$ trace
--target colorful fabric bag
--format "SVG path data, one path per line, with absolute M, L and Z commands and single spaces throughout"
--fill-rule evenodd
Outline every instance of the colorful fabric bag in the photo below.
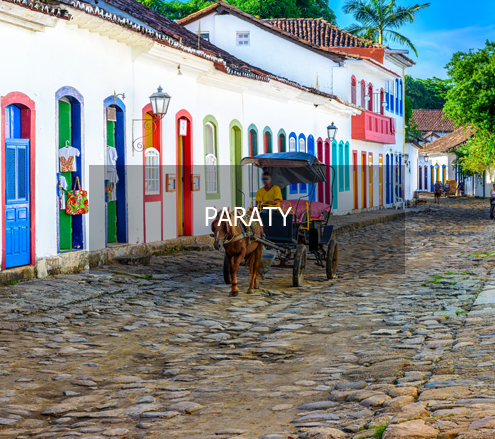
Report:
M 114 183 L 110 182 L 109 180 L 105 180 L 105 202 L 108 203 L 111 201 L 112 201 L 112 194 L 114 187 Z
M 68 197 L 66 207 L 66 213 L 70 215 L 80 215 L 88 213 L 89 209 L 89 203 L 87 195 L 87 191 L 81 190 L 80 182 L 78 177 L 76 177 L 74 185 L 74 190 L 68 191 Z

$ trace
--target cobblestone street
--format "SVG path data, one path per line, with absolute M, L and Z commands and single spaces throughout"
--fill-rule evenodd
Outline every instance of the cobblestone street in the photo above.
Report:
M 401 219 L 339 234 L 339 279 L 327 281 L 323 270 L 309 261 L 304 287 L 292 288 L 292 270 L 271 269 L 255 295 L 247 295 L 247 270 L 242 268 L 239 297 L 230 298 L 222 276 L 223 252 L 178 252 L 152 258 L 149 266 L 136 267 L 113 265 L 85 273 L 53 276 L 0 289 L 0 437 L 5 438 L 214 438 L 284 439 L 369 438 L 400 439 L 413 438 L 467 439 L 495 437 L 495 264 L 495 223 L 490 222 L 488 200 L 473 199 L 441 199 L 441 206 L 425 205 L 418 212 Z

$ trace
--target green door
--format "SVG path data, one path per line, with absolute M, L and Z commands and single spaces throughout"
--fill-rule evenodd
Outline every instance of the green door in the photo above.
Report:
M 117 213 L 116 215 L 117 207 L 117 201 L 111 201 L 107 203 L 107 243 L 117 243 Z M 114 147 L 115 149 L 115 122 L 107 121 L 107 146 Z
M 63 100 L 59 100 L 59 148 L 65 147 L 67 142 L 68 145 L 72 145 L 71 104 Z M 72 216 L 65 213 L 65 210 L 59 210 L 59 230 L 60 250 L 68 250 L 72 249 Z M 72 172 L 65 172 L 61 175 L 66 178 L 67 185 L 67 189 L 64 193 L 65 201 L 67 201 L 67 191 L 73 189 L 72 188 Z

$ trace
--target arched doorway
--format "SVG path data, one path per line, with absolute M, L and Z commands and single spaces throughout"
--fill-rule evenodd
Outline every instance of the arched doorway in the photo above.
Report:
M 85 225 L 86 217 L 82 215 L 68 215 L 65 211 L 68 190 L 73 189 L 77 177 L 82 188 L 85 186 L 84 171 L 83 128 L 83 109 L 84 101 L 82 95 L 75 89 L 71 87 L 63 87 L 55 93 L 57 105 L 58 119 L 57 168 L 57 183 L 58 190 L 56 203 L 58 220 L 58 252 L 76 251 L 85 249 Z M 68 163 L 63 167 L 62 161 L 70 162 L 71 171 L 67 168 Z
M 124 243 L 128 243 L 127 212 L 126 158 L 125 131 L 125 120 L 126 110 L 125 105 L 121 99 L 111 96 L 104 100 L 105 130 L 105 165 L 106 171 L 105 180 L 113 184 L 111 193 L 111 197 L 107 198 L 106 207 L 106 242 L 107 246 L 111 244 Z
M 143 158 L 143 222 L 144 242 L 154 242 L 163 240 L 163 178 L 162 165 L 163 161 L 162 146 L 162 121 L 153 115 L 151 104 L 147 104 L 142 110 L 144 147 L 142 152 Z
M 177 236 L 193 236 L 193 207 L 192 184 L 191 176 L 192 176 L 193 155 L 192 124 L 193 120 L 191 115 L 185 110 L 181 110 L 176 115 L 177 161 L 177 220 Z
M 232 207 L 240 207 L 244 206 L 243 184 L 242 169 L 240 163 L 243 157 L 242 144 L 242 126 L 238 120 L 233 120 L 230 124 L 230 147 L 231 169 L 231 179 Z
M 287 150 L 287 139 L 285 131 L 281 129 L 278 134 L 278 151 L 281 152 L 286 152 Z M 287 199 L 287 187 L 282 188 L 282 196 L 284 200 Z
M 3 232 L 2 269 L 30 264 L 35 265 L 36 256 L 35 251 L 35 104 L 29 97 L 19 92 L 13 92 L 1 98 L 1 120 L 5 121 L 2 139 L 2 185 L 5 189 L 2 205 L 4 223 Z

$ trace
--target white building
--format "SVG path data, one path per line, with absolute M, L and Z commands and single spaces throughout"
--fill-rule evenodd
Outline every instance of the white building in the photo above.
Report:
M 2 269 L 48 261 L 51 267 L 68 259 L 87 262 L 87 254 L 105 249 L 126 252 L 131 244 L 149 243 L 184 236 L 210 233 L 205 221 L 205 206 L 230 206 L 249 203 L 249 178 L 235 167 L 243 156 L 294 149 L 313 152 L 337 168 L 334 209 L 338 215 L 356 209 L 391 205 L 399 191 L 399 165 L 403 151 L 402 95 L 401 80 L 403 67 L 408 63 L 406 56 L 383 47 L 370 48 L 373 58 L 351 53 L 334 53 L 305 44 L 299 45 L 301 56 L 316 64 L 306 80 L 300 72 L 278 71 L 276 64 L 264 65 L 261 58 L 251 61 L 249 55 L 219 48 L 133 0 L 63 1 L 55 6 L 24 0 L 0 0 L 0 39 L 17 43 L 3 45 L 0 54 L 2 73 L 0 82 L 2 186 L 2 233 L 0 240 Z M 64 186 L 71 190 L 77 177 L 89 198 L 89 214 L 70 216 L 61 208 L 60 183 Z M 153 120 L 149 97 L 161 85 L 171 98 L 167 113 L 162 120 Z M 373 84 L 373 93 L 384 92 L 368 101 L 355 84 L 360 80 Z M 329 145 L 326 128 L 333 121 L 338 128 L 338 140 Z M 288 189 L 287 197 L 305 196 L 309 188 L 301 185 Z M 281 50 L 292 50 L 295 37 L 287 37 L 277 37 Z M 331 202 L 331 193 L 323 186 L 316 188 L 319 201 Z M 236 181 L 244 181 L 245 200 L 236 189 Z M 397 170 L 392 167 L 393 153 L 397 153 Z M 360 106 L 361 100 L 370 108 L 363 112 Z M 388 103 L 387 109 L 380 105 L 383 96 Z
M 282 19 L 262 20 L 256 18 L 220 0 L 210 6 L 178 21 L 192 32 L 240 58 L 269 71 L 320 91 L 336 95 L 365 109 L 360 115 L 353 117 L 350 128 L 339 127 L 338 137 L 330 148 L 315 146 L 303 141 L 311 136 L 316 139 L 320 133 L 291 130 L 294 148 L 315 151 L 321 160 L 337 168 L 338 176 L 333 195 L 335 212 L 339 214 L 366 209 L 382 208 L 393 205 L 398 197 L 403 197 L 403 177 L 405 147 L 404 136 L 403 99 L 404 69 L 415 64 L 402 51 L 392 50 L 382 45 L 358 38 L 330 24 L 322 19 Z M 328 197 L 324 197 L 319 193 L 318 200 L 327 201 Z M 295 141 L 302 139 L 303 143 Z

